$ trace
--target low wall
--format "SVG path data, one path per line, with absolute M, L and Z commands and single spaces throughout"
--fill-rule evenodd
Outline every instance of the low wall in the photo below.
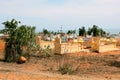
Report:
M 5 56 L 5 41 L 1 39 L 0 40 L 0 60 L 4 60 Z
M 69 53 L 80 52 L 83 48 L 83 43 L 79 42 L 73 42 L 61 43 L 61 39 L 60 38 L 56 38 L 55 41 L 55 52 L 60 54 Z
M 99 48 L 99 52 L 104 52 L 114 50 L 118 50 L 116 49 L 114 44 L 110 44 L 108 45 L 101 45 Z
M 36 38 L 36 44 L 40 45 L 40 47 L 44 49 L 48 47 L 48 45 L 51 49 L 55 50 L 55 53 L 64 54 L 65 53 L 69 53 L 80 52 L 81 51 L 83 47 L 83 43 L 79 42 L 75 42 L 71 41 L 70 42 L 62 43 L 60 38 L 56 38 L 55 41 L 47 41 L 41 40 L 41 38 L 42 37 L 38 36 Z
M 80 52 L 82 49 L 82 44 L 80 43 L 75 43 L 77 42 L 73 43 L 62 43 L 61 46 L 61 54 L 68 53 Z
M 41 40 L 41 38 L 42 37 L 38 36 L 36 38 L 36 44 L 40 46 L 40 47 L 44 49 L 48 47 L 48 46 L 52 49 L 54 49 L 55 45 L 54 46 L 54 41 L 47 41 Z
M 116 50 L 116 42 L 112 40 L 115 40 L 113 39 L 109 41 L 100 40 L 102 39 L 98 37 L 94 37 L 85 42 L 83 40 L 83 42 L 79 40 L 76 41 L 72 40 L 68 42 L 64 43 L 62 43 L 60 38 L 56 38 L 55 41 L 44 41 L 39 38 L 41 37 L 39 37 L 35 40 L 38 40 L 36 42 L 39 46 L 40 44 L 40 47 L 44 49 L 48 47 L 48 45 L 51 49 L 55 50 L 55 52 L 60 54 L 69 53 L 73 53 L 82 51 L 84 47 L 91 47 L 91 49 L 92 51 L 103 52 L 114 50 Z
M 92 47 L 91 47 L 93 51 L 102 52 L 110 51 L 115 50 L 117 50 L 116 45 L 116 40 L 111 38 L 112 39 L 105 39 L 105 40 L 101 38 L 97 37 L 93 37 L 92 40 L 91 44 L 92 42 Z
M 48 47 L 52 49 L 54 49 L 55 45 L 54 47 L 54 41 L 44 41 L 42 40 L 40 44 L 40 47 L 44 49 Z

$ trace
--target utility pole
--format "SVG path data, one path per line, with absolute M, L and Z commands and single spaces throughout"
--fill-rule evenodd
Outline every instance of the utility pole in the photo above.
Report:
M 60 28 L 60 33 L 62 33 L 62 24 Z

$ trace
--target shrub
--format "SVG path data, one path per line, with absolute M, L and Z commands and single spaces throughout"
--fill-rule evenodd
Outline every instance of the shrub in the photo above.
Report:
M 59 72 L 62 74 L 73 74 L 77 72 L 79 68 L 80 64 L 79 66 L 79 62 L 72 58 L 65 56 L 61 56 L 64 58 L 60 59 L 61 60 L 57 63 L 59 63 L 58 68 Z
M 70 64 L 65 64 L 59 67 L 59 72 L 60 70 L 61 74 L 70 74 L 75 71 L 71 68 L 74 67 Z
M 47 58 L 53 55 L 54 53 L 54 51 L 49 47 L 51 46 L 49 46 L 45 47 L 43 50 L 43 48 L 39 48 L 39 51 L 37 55 L 35 55 L 41 58 Z
M 109 62 L 109 64 L 110 66 L 114 66 L 120 68 L 120 62 L 118 61 L 113 61 Z

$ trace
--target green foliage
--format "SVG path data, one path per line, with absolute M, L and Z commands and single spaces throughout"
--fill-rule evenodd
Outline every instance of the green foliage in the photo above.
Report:
M 76 30 L 68 30 L 67 34 L 75 34 L 76 32 Z
M 93 36 L 99 36 L 99 31 L 98 26 L 94 25 L 93 24 L 92 30 Z
M 43 29 L 43 33 L 44 35 L 49 34 L 49 31 L 47 29 Z
M 16 62 L 18 60 L 19 56 L 23 55 L 22 54 L 22 48 L 23 46 L 27 46 L 28 48 L 26 49 L 29 49 L 28 52 L 32 46 L 35 45 L 35 27 L 28 26 L 24 25 L 21 25 L 19 28 L 18 25 L 20 22 L 21 21 L 17 21 L 14 19 L 10 20 L 12 21 L 7 21 L 2 24 L 5 26 L 5 29 L 1 30 L 4 31 L 2 32 L 9 35 L 9 38 L 5 41 L 7 42 L 6 47 L 6 53 L 5 60 L 9 62 Z
M 85 36 L 86 35 L 86 31 L 84 26 L 81 28 L 79 28 L 79 36 Z
M 91 29 L 93 36 L 103 36 L 101 37 L 105 36 L 106 33 L 103 29 L 98 27 L 99 26 L 93 25 L 93 27 Z
M 1 31 L 0 29 L 0 34 L 3 33 L 2 29 Z
M 88 28 L 87 34 L 90 35 L 92 34 L 92 29 L 90 28 Z
M 101 28 L 99 29 L 100 35 L 101 36 L 103 37 L 106 36 L 107 33 Z
M 43 48 L 39 48 L 39 52 L 37 56 L 39 56 L 41 58 L 47 58 L 51 57 L 54 53 L 54 51 L 49 47 L 51 46 L 44 46 L 44 50 Z
M 92 28 L 88 28 L 87 34 L 90 35 L 97 36 L 101 36 L 102 37 L 106 36 L 107 33 L 101 28 L 97 27 L 99 26 L 93 25 L 93 27 Z

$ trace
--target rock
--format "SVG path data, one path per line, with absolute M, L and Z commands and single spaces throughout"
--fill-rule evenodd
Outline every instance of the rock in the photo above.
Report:
M 21 56 L 18 61 L 19 64 L 25 63 L 27 60 L 24 56 Z
M 20 57 L 21 61 L 26 61 L 26 58 L 22 56 Z

